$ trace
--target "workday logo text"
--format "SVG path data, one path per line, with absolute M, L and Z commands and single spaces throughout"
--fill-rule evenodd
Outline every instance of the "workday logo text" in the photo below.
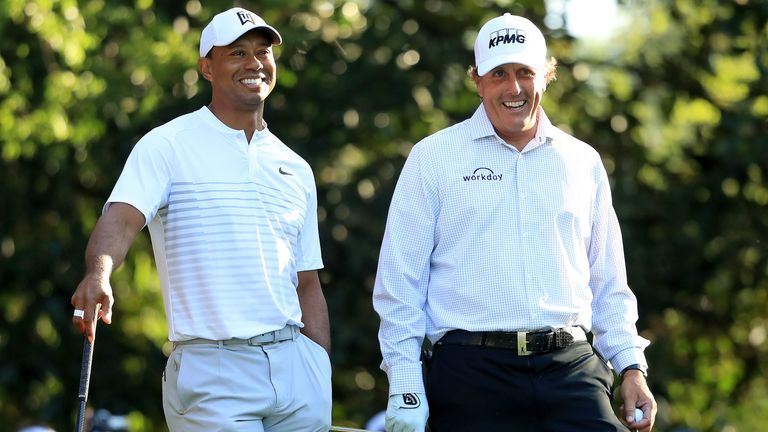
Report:
M 495 174 L 490 168 L 484 167 L 477 167 L 471 175 L 464 175 L 462 179 L 466 182 L 475 181 L 501 181 L 503 174 Z

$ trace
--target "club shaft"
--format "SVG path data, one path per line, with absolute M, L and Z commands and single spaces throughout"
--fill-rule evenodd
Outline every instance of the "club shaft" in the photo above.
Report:
M 85 423 L 85 408 L 86 402 L 82 399 L 80 399 L 79 406 L 77 422 L 77 427 L 76 431 L 78 432 L 82 432 L 86 429 L 84 429 Z
M 361 429 L 348 427 L 336 426 L 331 426 L 329 432 L 377 432 L 366 429 Z

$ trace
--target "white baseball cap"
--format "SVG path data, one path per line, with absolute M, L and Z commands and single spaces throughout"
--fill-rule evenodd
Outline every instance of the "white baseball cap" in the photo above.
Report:
M 513 63 L 523 64 L 534 69 L 540 69 L 546 62 L 546 55 L 547 51 L 546 44 L 543 34 L 531 21 L 526 18 L 505 13 L 504 15 L 492 19 L 485 23 L 480 30 L 475 41 L 474 48 L 476 66 L 478 75 L 483 76 L 492 69 L 502 64 Z
M 281 35 L 273 27 L 269 25 L 258 15 L 243 8 L 236 7 L 217 14 L 203 30 L 201 34 L 199 52 L 201 57 L 205 57 L 214 46 L 225 46 L 230 44 L 247 32 L 253 29 L 261 28 L 267 30 L 272 36 L 272 44 L 277 45 L 282 43 Z

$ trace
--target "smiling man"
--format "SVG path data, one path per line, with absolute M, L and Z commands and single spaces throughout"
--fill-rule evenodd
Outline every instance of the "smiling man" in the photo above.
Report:
M 265 101 L 275 87 L 278 73 L 272 46 L 282 43 L 281 34 L 257 15 L 239 7 L 217 14 L 201 33 L 199 71 L 212 86 L 211 104 L 179 117 L 147 133 L 135 146 L 92 234 L 86 252 L 86 274 L 72 297 L 73 325 L 92 339 L 97 318 L 110 324 L 114 300 L 108 278 L 122 262 L 136 234 L 146 225 L 151 235 L 171 341 L 174 345 L 162 377 L 164 410 L 170 431 L 327 431 L 331 423 L 331 392 L 330 339 L 327 307 L 316 270 L 322 267 L 317 220 L 317 198 L 313 174 L 308 164 L 270 132 L 263 118 Z
M 599 155 L 593 148 L 552 125 L 540 105 L 546 87 L 555 77 L 555 59 L 548 58 L 544 36 L 530 20 L 506 13 L 483 24 L 475 43 L 475 64 L 469 71 L 482 101 L 471 118 L 429 136 L 414 146 L 402 171 L 390 206 L 372 300 L 381 319 L 379 341 L 390 386 L 385 429 L 390 432 L 423 432 L 427 421 L 432 432 L 461 431 L 582 432 L 651 430 L 657 407 L 644 378 L 647 370 L 644 348 L 650 343 L 636 333 L 637 302 L 627 283 L 620 229 L 612 204 L 610 185 Z M 615 377 L 611 367 L 621 376 L 622 422 L 615 416 L 610 402 Z M 426 376 L 422 378 L 421 351 L 426 338 Z M 642 409 L 642 419 L 635 419 L 635 407 Z

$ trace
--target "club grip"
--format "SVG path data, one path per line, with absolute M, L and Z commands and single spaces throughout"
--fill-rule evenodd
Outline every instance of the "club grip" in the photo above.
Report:
M 91 370 L 93 351 L 93 343 L 89 341 L 86 336 L 84 344 L 82 357 L 80 377 L 78 398 L 83 402 L 87 401 Z
M 78 400 L 79 404 L 77 422 L 77 432 L 83 432 L 85 427 L 85 418 L 86 404 L 89 388 L 91 369 L 93 354 L 93 342 L 90 342 L 86 334 L 84 341 L 81 365 L 80 378 L 78 394 Z M 95 341 L 95 332 L 99 317 L 100 305 L 97 305 L 95 310 L 94 319 L 94 343 Z
M 85 432 L 85 412 L 90 380 L 93 351 L 93 343 L 89 342 L 86 335 L 83 348 L 78 396 L 79 402 L 76 432 Z

